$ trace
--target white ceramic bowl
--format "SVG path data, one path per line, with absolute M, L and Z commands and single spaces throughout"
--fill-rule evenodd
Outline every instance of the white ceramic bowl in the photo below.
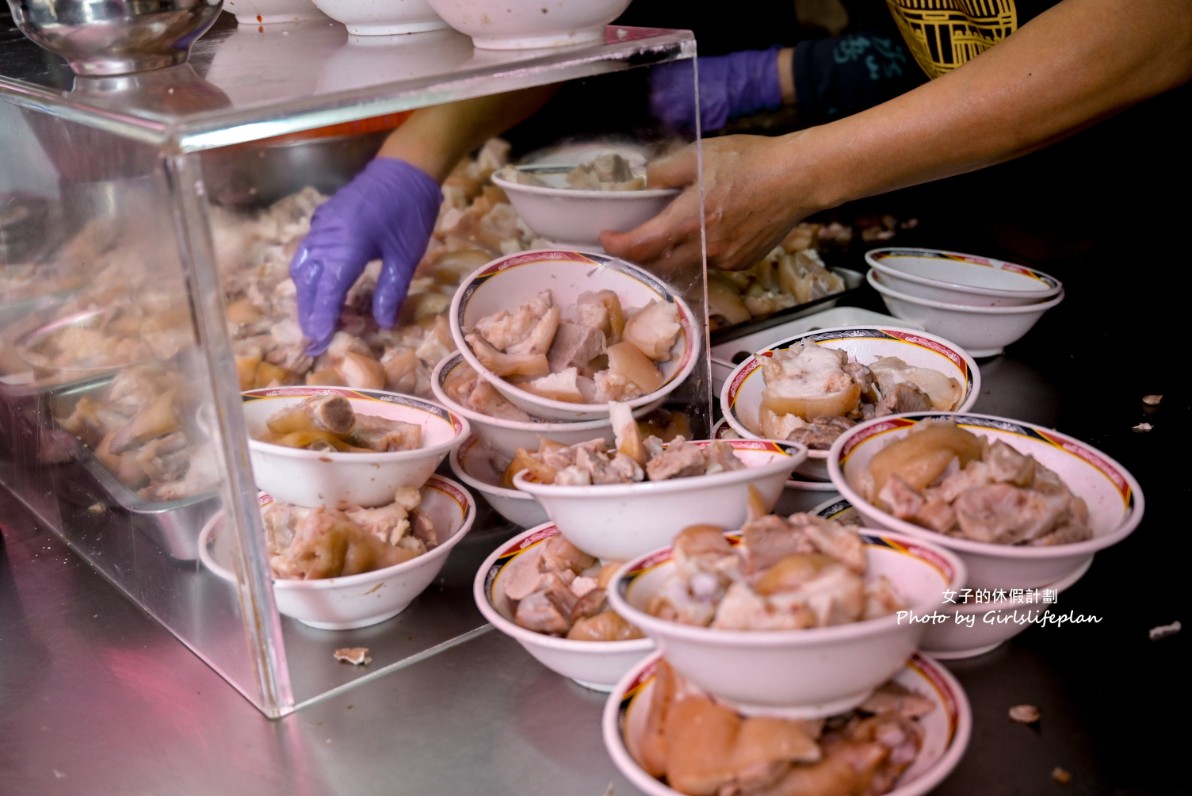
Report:
M 548 522 L 548 516 L 539 503 L 528 493 L 501 485 L 502 472 L 498 469 L 493 459 L 494 455 L 478 437 L 472 435 L 459 447 L 451 451 L 448 461 L 453 474 L 463 483 L 480 494 L 495 511 L 514 525 L 524 528 L 529 528 Z
M 886 796 L 921 796 L 930 792 L 950 774 L 965 754 L 972 733 L 972 713 L 970 704 L 959 682 L 944 667 L 928 658 L 914 654 L 891 679 L 908 689 L 917 692 L 932 701 L 934 708 L 920 718 L 919 722 L 924 731 L 919 754 Z M 647 773 L 630 752 L 631 740 L 641 738 L 648 712 L 657 667 L 662 655 L 655 653 L 637 664 L 618 682 L 605 704 L 602 716 L 602 734 L 605 747 L 620 772 L 647 796 L 685 796 Z
M 751 493 L 755 493 L 765 512 L 776 504 L 790 474 L 807 453 L 803 445 L 751 439 L 747 440 L 722 440 L 747 467 L 739 470 L 653 482 L 645 481 L 627 484 L 561 485 L 538 483 L 524 470 L 514 476 L 514 486 L 534 496 L 563 535 L 578 548 L 604 561 L 625 561 L 669 545 L 681 530 L 695 524 L 712 524 L 730 530 L 738 528 L 747 520 Z M 714 441 L 704 440 L 691 443 L 704 447 Z
M 313 19 L 327 19 L 312 0 L 225 0 L 223 9 L 232 13 L 240 25 L 257 26 L 270 24 L 289 23 Z
M 1076 570 L 1060 580 L 1035 589 L 1023 589 L 1014 594 L 966 587 L 943 605 L 928 626 L 919 650 L 937 659 L 960 659 L 978 656 L 990 651 L 1029 628 L 1041 614 L 1054 609 L 1060 593 L 1074 585 L 1087 571 L 1093 561 L 1090 557 Z M 837 497 L 816 507 L 813 511 L 818 516 L 844 524 L 860 526 L 865 520 L 846 499 Z
M 866 263 L 881 274 L 882 282 L 891 289 L 908 295 L 930 300 L 977 306 L 1011 306 L 1035 303 L 1053 298 L 1062 292 L 1062 284 L 1054 277 L 1025 266 L 991 258 L 940 250 L 897 247 L 872 249 L 865 254 Z
M 526 0 L 429 0 L 431 6 L 453 28 L 472 37 L 475 48 L 500 50 L 544 48 L 603 42 L 606 25 L 614 20 L 628 7 L 630 0 L 555 0 L 548 4 Z
M 526 225 L 536 234 L 561 247 L 600 248 L 599 234 L 606 230 L 624 232 L 634 229 L 663 210 L 679 192 L 675 189 L 605 190 L 579 190 L 568 186 L 565 177 L 574 165 L 534 164 L 506 167 L 535 177 L 548 185 L 529 185 L 517 181 L 502 169 L 492 174 L 492 181 L 506 192 L 512 205 Z
M 477 572 L 473 592 L 477 606 L 486 619 L 498 630 L 514 639 L 532 656 L 546 667 L 590 689 L 608 692 L 626 672 L 653 651 L 654 643 L 648 638 L 619 641 L 582 641 L 551 636 L 524 628 L 513 621 L 513 611 L 505 594 L 502 578 L 508 564 L 520 555 L 538 555 L 540 544 L 559 533 L 552 524 L 546 523 L 523 532 L 502 545 L 487 558 Z
M 342 577 L 312 580 L 274 579 L 274 594 L 278 612 L 311 627 L 327 630 L 353 629 L 377 624 L 399 614 L 432 583 L 442 569 L 452 549 L 471 529 L 476 514 L 475 503 L 467 490 L 452 480 L 434 475 L 422 487 L 421 509 L 429 514 L 441 540 L 436 547 L 408 561 L 371 572 Z M 203 527 L 199 542 L 199 557 L 213 573 L 226 580 L 236 582 L 233 541 L 224 530 L 224 515 L 221 510 Z M 261 494 L 262 508 L 273 500 L 270 495 Z
M 834 626 L 789 630 L 730 630 L 684 624 L 653 616 L 645 607 L 674 572 L 671 547 L 628 561 L 617 573 L 609 590 L 609 602 L 617 613 L 655 640 L 660 652 L 678 673 L 712 696 L 747 713 L 779 715 L 796 718 L 825 717 L 851 709 L 866 698 L 873 689 L 894 675 L 918 648 L 927 626 L 911 619 L 937 611 L 947 590 L 960 588 L 966 577 L 964 564 L 950 551 L 906 534 L 863 529 L 868 581 L 886 576 L 907 610 L 872 619 Z
M 981 385 L 979 370 L 972 356 L 956 344 L 938 336 L 913 329 L 871 326 L 850 326 L 821 329 L 796 335 L 774 343 L 737 365 L 726 380 L 720 394 L 720 408 L 724 419 L 738 435 L 748 438 L 761 438 L 759 414 L 765 384 L 761 365 L 766 357 L 811 340 L 822 346 L 845 351 L 851 360 L 867 365 L 882 357 L 898 357 L 910 366 L 936 370 L 956 380 L 962 385 L 963 397 L 957 411 L 970 409 L 979 397 Z M 806 459 L 796 470 L 796 475 L 807 481 L 828 483 L 827 450 L 810 450 Z
M 886 528 L 931 541 L 956 553 L 966 562 L 971 588 L 1005 589 L 1042 587 L 1062 580 L 1086 564 L 1094 554 L 1123 540 L 1136 528 L 1143 515 L 1145 502 L 1141 489 L 1133 476 L 1114 460 L 1089 445 L 1053 430 L 1021 421 L 985 415 L 938 413 L 910 413 L 861 423 L 840 437 L 829 452 L 828 464 L 831 479 L 842 496 L 863 516 L 866 526 Z M 878 508 L 864 497 L 862 485 L 868 476 L 869 461 L 879 450 L 913 430 L 918 423 L 933 420 L 953 420 L 963 429 L 990 440 L 1000 440 L 1055 472 L 1072 491 L 1087 504 L 1094 537 L 1088 541 L 1048 546 L 1015 546 L 975 541 L 944 535 L 896 517 Z
M 927 331 L 953 340 L 976 358 L 994 356 L 1025 335 L 1046 311 L 1058 305 L 1064 298 L 1063 291 L 1050 299 L 1025 305 L 980 307 L 916 297 L 894 290 L 886 284 L 881 273 L 872 269 L 866 275 L 866 280 L 881 296 L 887 308 L 894 316 L 922 325 Z
M 437 401 L 469 421 L 473 434 L 478 437 L 497 455 L 511 462 L 519 449 L 537 450 L 543 437 L 568 445 L 600 438 L 612 443 L 615 437 L 610 418 L 606 416 L 584 421 L 520 420 L 505 419 L 484 414 L 461 404 L 452 397 L 450 386 L 454 378 L 464 375 L 464 371 L 471 371 L 471 367 L 460 352 L 455 352 L 440 360 L 432 372 L 431 387 Z M 638 417 L 654 409 L 654 405 L 647 405 L 634 411 Z
M 670 360 L 658 364 L 665 382 L 658 390 L 622 403 L 634 410 L 647 406 L 656 406 L 681 384 L 693 370 L 701 351 L 702 327 L 684 300 L 661 281 L 643 269 L 621 260 L 595 253 L 548 249 L 520 253 L 496 259 L 463 279 L 453 298 L 449 318 L 453 339 L 468 364 L 512 402 L 530 414 L 548 419 L 574 421 L 608 418 L 608 403 L 573 403 L 542 397 L 516 386 L 496 375 L 482 364 L 464 338 L 481 319 L 501 311 L 514 312 L 549 287 L 555 304 L 565 309 L 575 304 L 580 294 L 608 289 L 616 293 L 626 313 L 644 307 L 652 301 L 666 301 L 676 305 L 680 332 Z
M 443 20 L 426 0 L 313 0 L 314 4 L 327 16 L 343 24 L 350 34 L 359 36 L 407 34 L 436 30 L 447 27 L 447 23 Z
M 392 392 L 334 387 L 301 387 L 260 388 L 242 393 L 251 464 L 258 487 L 281 501 L 302 506 L 324 505 L 339 508 L 350 506 L 374 507 L 392 502 L 396 489 L 421 486 L 444 460 L 450 450 L 463 442 L 470 432 L 468 421 L 431 401 Z M 281 409 L 298 404 L 311 395 L 329 393 L 345 395 L 357 414 L 373 415 L 420 425 L 422 429 L 422 445 L 416 450 L 372 453 L 312 451 L 260 441 L 266 430 L 266 421 Z

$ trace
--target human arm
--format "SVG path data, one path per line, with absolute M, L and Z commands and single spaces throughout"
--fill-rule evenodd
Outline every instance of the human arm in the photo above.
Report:
M 439 188 L 459 160 L 488 140 L 529 116 L 548 99 L 554 88 L 544 87 L 472 99 L 418 109 L 387 137 L 376 157 L 356 177 L 316 210 L 309 232 L 291 263 L 291 275 L 296 286 L 299 322 L 309 342 L 308 352 L 314 356 L 325 351 L 336 329 L 344 301 L 369 261 L 380 259 L 383 265 L 373 295 L 373 316 L 382 327 L 392 328 L 416 267 L 428 245 L 443 197 Z
M 980 169 L 1036 151 L 1144 100 L 1187 82 L 1192 76 L 1192 5 L 1184 0 L 1156 0 L 1142 4 L 1121 0 L 1063 0 L 991 49 L 949 73 L 882 104 L 840 120 L 779 137 L 731 136 L 701 141 L 708 266 L 736 269 L 750 266 L 767 253 L 800 219 L 846 202 Z M 694 145 L 651 165 L 651 185 L 686 189 L 663 213 L 633 231 L 602 235 L 602 245 L 612 254 L 649 266 L 699 261 L 699 203 Z

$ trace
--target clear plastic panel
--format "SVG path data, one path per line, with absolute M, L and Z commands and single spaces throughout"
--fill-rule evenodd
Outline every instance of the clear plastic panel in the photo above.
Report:
M 9 161 L 0 183 L 5 201 L 0 249 L 0 481 L 82 556 L 267 715 L 274 717 L 426 657 L 489 629 L 470 597 L 475 570 L 497 543 L 518 531 L 476 496 L 477 522 L 431 586 L 398 616 L 370 628 L 322 631 L 278 615 L 240 404 L 241 388 L 306 380 L 329 364 L 302 357 L 287 266 L 317 204 L 353 177 L 410 110 L 515 89 L 557 84 L 560 90 L 535 116 L 468 157 L 444 190 L 456 211 L 439 219 L 474 217 L 467 256 L 431 245 L 393 335 L 371 338 L 370 356 L 404 361 L 385 388 L 429 397 L 429 369 L 451 348 L 441 320 L 454 282 L 485 258 L 545 244 L 510 212 L 488 177 L 503 162 L 577 158 L 610 146 L 648 158 L 691 141 L 667 131 L 649 116 L 647 102 L 650 70 L 694 56 L 694 41 L 684 32 L 610 28 L 604 44 L 529 52 L 483 52 L 450 30 L 361 41 L 324 21 L 256 28 L 220 24 L 198 43 L 185 66 L 119 78 L 78 78 L 28 42 L 9 42 L 0 56 L 0 129 Z M 705 326 L 701 361 L 674 399 L 696 437 L 710 431 L 711 403 Z M 217 524 L 227 542 L 233 579 L 226 580 L 199 559 L 199 533 Z M 698 318 L 704 317 L 703 268 L 663 275 L 684 296 Z M 348 646 L 368 648 L 369 666 L 344 665 L 333 653 Z

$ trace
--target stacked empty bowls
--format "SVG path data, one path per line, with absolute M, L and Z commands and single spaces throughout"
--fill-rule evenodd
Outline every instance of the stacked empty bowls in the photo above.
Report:
M 954 341 L 975 357 L 994 356 L 1026 334 L 1046 311 L 1063 301 L 1064 291 L 1060 280 L 1032 268 L 996 259 L 942 250 L 890 247 L 872 250 L 865 255 L 870 268 L 866 280 L 881 296 L 888 310 L 896 317 L 922 325 L 928 331 Z

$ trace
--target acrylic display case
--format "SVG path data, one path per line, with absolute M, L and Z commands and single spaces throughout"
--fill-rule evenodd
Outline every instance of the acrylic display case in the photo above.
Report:
M 696 43 L 688 32 L 609 26 L 604 43 L 531 51 L 481 51 L 455 31 L 359 39 L 329 20 L 240 27 L 226 12 L 182 66 L 120 77 L 75 78 L 65 62 L 8 31 L 0 52 L 0 136 L 5 154 L 0 194 L 0 482 L 82 557 L 267 715 L 273 718 L 487 632 L 470 594 L 476 567 L 499 542 L 520 530 L 482 506 L 475 524 L 434 584 L 396 618 L 359 630 L 325 631 L 302 625 L 278 614 L 241 409 L 241 387 L 266 385 L 276 368 L 303 379 L 313 366 L 279 352 L 283 342 L 301 352 L 297 325 L 262 316 L 261 305 L 293 303 L 285 268 L 317 202 L 347 181 L 375 152 L 385 134 L 417 108 L 558 83 L 559 91 L 534 117 L 508 132 L 506 145 L 476 153 L 447 195 L 470 203 L 488 189 L 485 160 L 571 153 L 609 140 L 650 152 L 686 142 L 652 124 L 646 111 L 648 76 L 653 69 L 693 64 Z M 428 342 L 451 280 L 437 272 L 438 294 L 403 309 L 405 322 L 420 330 L 404 391 L 429 395 L 424 373 L 438 354 Z M 706 326 L 700 363 L 674 398 L 697 436 L 710 430 L 711 400 Z M 214 521 L 235 540 L 236 583 L 217 578 L 200 560 L 198 534 Z M 666 276 L 701 319 L 705 313 L 703 268 Z M 336 660 L 335 649 L 367 647 L 373 663 L 361 668 Z M 260 335 L 261 352 L 252 363 L 250 335 Z

